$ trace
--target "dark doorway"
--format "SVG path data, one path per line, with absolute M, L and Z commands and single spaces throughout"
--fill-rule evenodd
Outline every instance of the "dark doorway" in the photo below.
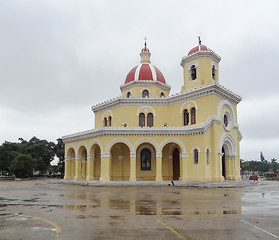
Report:
M 226 180 L 226 175 L 225 160 L 226 157 L 224 147 L 222 147 L 222 175 Z
M 180 164 L 179 149 L 177 148 L 175 148 L 173 152 L 173 180 L 179 180 L 180 174 Z

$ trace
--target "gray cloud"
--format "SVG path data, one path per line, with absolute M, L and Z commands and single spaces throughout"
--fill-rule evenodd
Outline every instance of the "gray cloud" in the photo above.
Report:
M 278 1 L 234 1 L 229 3 L 221 0 L 209 1 L 139 1 L 75 1 L 67 0 L 54 1 L 17 0 L 0 2 L 0 85 L 0 143 L 6 140 L 16 141 L 18 137 L 29 138 L 34 135 L 53 140 L 63 135 L 92 128 L 94 121 L 90 106 L 104 100 L 120 95 L 119 86 L 124 83 L 127 73 L 139 63 L 139 53 L 143 45 L 143 38 L 147 37 L 147 42 L 152 54 L 151 59 L 153 64 L 161 70 L 172 89 L 172 93 L 179 92 L 183 81 L 183 73 L 180 64 L 181 58 L 187 54 L 189 50 L 197 44 L 197 35 L 202 35 L 202 42 L 222 57 L 220 65 L 220 83 L 243 97 L 243 101 L 239 105 L 239 124 L 244 137 L 241 143 L 241 157 L 247 159 L 258 158 L 259 151 L 263 151 L 268 156 L 279 158 L 278 121 L 278 81 L 277 66 L 279 51 L 276 45 L 279 39 L 279 35 L 276 24 L 278 20 L 277 10 L 279 6 Z

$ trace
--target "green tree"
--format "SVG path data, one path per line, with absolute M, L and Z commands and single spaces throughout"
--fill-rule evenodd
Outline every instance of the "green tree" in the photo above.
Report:
M 3 171 L 9 171 L 9 168 L 13 159 L 20 153 L 19 144 L 5 141 L 0 147 L 0 170 Z
M 12 160 L 10 168 L 10 172 L 14 174 L 17 177 L 22 177 L 20 178 L 27 177 L 31 177 L 33 174 L 33 170 L 36 166 L 36 160 L 31 157 L 30 155 L 24 154 L 19 154 Z
M 64 156 L 65 146 L 62 139 L 60 137 L 58 140 L 57 138 L 57 143 L 55 147 L 55 151 L 56 155 L 57 156 L 59 160 L 58 165 L 58 171 L 61 172 L 62 176 L 64 173 L 64 162 L 65 158 Z
M 25 153 L 30 154 L 37 162 L 37 166 L 36 170 L 38 170 L 42 172 L 45 172 L 48 168 L 50 166 L 50 162 L 54 159 L 55 153 L 55 143 L 51 142 L 49 142 L 46 140 L 41 140 L 35 137 L 34 137 L 29 140 L 29 141 L 28 145 L 25 150 Z

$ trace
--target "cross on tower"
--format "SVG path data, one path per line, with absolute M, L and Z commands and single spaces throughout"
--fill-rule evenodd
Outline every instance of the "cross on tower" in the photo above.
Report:
M 146 47 L 146 42 L 147 38 L 145 36 L 144 40 L 145 38 L 145 49 Z
M 202 37 L 198 36 L 199 45 L 201 45 L 201 38 Z

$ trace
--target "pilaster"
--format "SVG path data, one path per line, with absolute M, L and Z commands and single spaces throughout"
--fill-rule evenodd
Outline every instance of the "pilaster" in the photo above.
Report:
M 65 157 L 65 166 L 64 175 L 64 179 L 72 179 L 71 176 L 71 162 L 72 158 L 70 157 Z
M 162 175 L 162 153 L 156 153 L 156 181 L 161 181 L 163 180 Z
M 111 154 L 109 153 L 102 153 L 101 156 L 101 175 L 100 180 L 103 181 L 110 181 L 111 179 Z
M 75 159 L 75 175 L 74 180 L 80 180 L 82 179 L 81 174 L 81 168 L 82 156 L 76 156 Z
M 129 181 L 136 181 L 136 153 L 130 153 L 130 176 Z
M 88 155 L 87 158 L 87 175 L 86 180 L 94 180 L 94 162 L 95 156 L 93 155 Z

